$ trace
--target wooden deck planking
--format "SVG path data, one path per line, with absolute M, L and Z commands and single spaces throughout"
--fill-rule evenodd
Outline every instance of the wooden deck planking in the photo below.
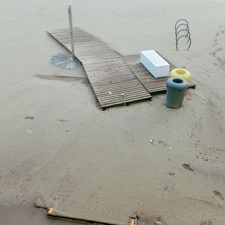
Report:
M 139 54 L 126 56 L 122 56 L 115 51 L 108 47 L 105 43 L 82 30 L 78 28 L 74 28 L 74 37 L 75 55 L 82 63 L 86 72 L 93 89 L 101 107 L 106 107 L 124 103 L 124 102 L 130 102 L 145 99 L 151 99 L 151 94 L 162 91 L 166 91 L 166 81 L 169 77 L 159 78 L 154 78 L 144 66 L 140 63 Z M 61 29 L 48 32 L 52 37 L 69 50 L 71 49 L 69 29 Z M 196 84 L 192 81 L 188 82 L 188 87 L 195 88 Z M 165 59 L 170 65 L 170 69 L 176 68 L 172 63 Z M 120 99 L 121 94 L 124 94 L 124 100 Z
M 104 108 L 115 105 L 146 99 L 151 99 L 151 96 L 147 90 L 143 86 L 127 65 L 125 63 L 122 57 L 115 51 L 111 49 L 103 42 L 91 36 L 85 32 L 78 28 L 74 28 L 74 36 L 75 54 L 77 58 L 81 61 L 83 65 L 93 89 L 101 107 Z M 68 29 L 58 30 L 52 31 L 48 33 L 65 47 L 70 50 L 70 37 Z
M 140 100 L 141 97 L 142 99 L 144 94 L 145 96 L 146 90 L 144 89 L 136 89 L 137 85 L 141 83 L 137 80 L 131 80 L 133 81 L 128 81 L 119 83 L 119 86 L 117 83 L 108 85 L 98 86 L 100 85 L 94 86 L 95 93 L 98 99 L 101 103 L 103 107 L 106 107 L 115 105 L 115 101 L 118 104 L 122 104 L 126 103 Z

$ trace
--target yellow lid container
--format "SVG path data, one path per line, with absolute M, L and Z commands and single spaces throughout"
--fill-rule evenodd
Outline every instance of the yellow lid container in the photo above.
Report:
M 191 77 L 191 76 L 190 72 L 185 69 L 181 68 L 176 68 L 174 69 L 170 72 L 170 73 L 169 77 L 174 78 L 181 78 L 187 81 L 190 81 Z

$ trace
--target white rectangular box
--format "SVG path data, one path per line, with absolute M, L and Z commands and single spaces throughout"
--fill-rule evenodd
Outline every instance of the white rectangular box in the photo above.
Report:
M 153 50 L 148 50 L 144 51 L 141 51 L 140 57 L 140 61 L 145 67 L 155 78 L 164 77 L 168 76 L 170 72 L 170 65 L 158 54 Z

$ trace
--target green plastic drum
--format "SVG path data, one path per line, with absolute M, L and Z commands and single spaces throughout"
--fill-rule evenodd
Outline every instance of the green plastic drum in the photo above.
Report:
M 166 93 L 166 105 L 168 108 L 172 108 L 176 109 L 181 107 L 182 106 L 185 93 L 186 88 L 187 90 L 188 85 L 187 81 L 183 79 L 179 78 L 171 78 L 167 80 L 166 85 L 167 90 Z

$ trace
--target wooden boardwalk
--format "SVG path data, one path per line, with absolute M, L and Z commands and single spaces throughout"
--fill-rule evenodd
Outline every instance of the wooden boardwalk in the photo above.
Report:
M 78 28 L 74 28 L 74 35 L 75 55 L 82 63 L 86 72 L 92 87 L 101 107 L 104 108 L 115 105 L 127 103 L 145 99 L 151 99 L 151 95 L 143 86 L 127 65 L 125 63 L 122 57 L 115 51 L 110 48 L 103 42 L 93 37 L 82 30 Z M 68 29 L 62 29 L 49 32 L 49 34 L 65 47 L 70 50 L 70 38 Z
M 87 74 L 89 80 L 100 105 L 103 109 L 107 107 L 147 99 L 151 99 L 151 94 L 158 92 L 165 91 L 166 89 L 166 83 L 167 77 L 163 78 L 154 78 L 139 61 L 139 55 L 123 56 L 110 48 L 105 43 L 82 30 L 78 28 L 74 28 L 74 37 L 75 55 L 82 63 Z M 59 29 L 48 32 L 51 36 L 70 51 L 70 35 L 68 29 Z M 189 82 L 189 87 L 195 88 L 196 85 L 193 81 Z M 169 61 L 171 69 L 176 68 Z

